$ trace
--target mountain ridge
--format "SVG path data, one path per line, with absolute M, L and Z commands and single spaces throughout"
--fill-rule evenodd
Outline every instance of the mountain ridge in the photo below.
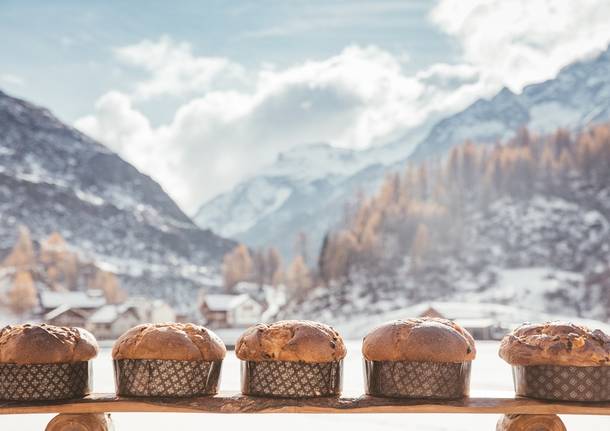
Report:
M 57 119 L 49 110 L 0 92 L 0 188 L 0 250 L 7 250 L 15 240 L 19 225 L 27 225 L 35 239 L 45 238 L 56 230 L 82 253 L 105 263 L 123 277 L 127 290 L 172 298 L 173 287 L 168 285 L 170 279 L 191 287 L 202 286 L 202 279 L 218 273 L 222 256 L 236 244 L 196 226 L 152 178 L 143 174 L 106 147 Z M 150 268 L 158 268 L 157 273 Z
M 599 55 L 565 66 L 555 78 L 526 86 L 519 95 L 505 87 L 489 99 L 479 99 L 460 112 L 443 118 L 433 124 L 390 144 L 362 152 L 363 159 L 370 158 L 370 163 L 364 163 L 359 170 L 340 178 L 336 176 L 318 190 L 332 197 L 332 205 L 309 204 L 304 200 L 312 197 L 308 190 L 310 184 L 300 184 L 288 175 L 255 191 L 261 201 L 272 199 L 282 190 L 282 199 L 275 202 L 274 210 L 261 214 L 243 197 L 251 187 L 254 192 L 257 181 L 264 181 L 275 168 L 269 167 L 237 185 L 234 189 L 203 204 L 194 219 L 199 226 L 211 227 L 251 246 L 277 245 L 284 254 L 291 255 L 291 243 L 300 229 L 310 233 L 312 228 L 324 231 L 333 227 L 341 217 L 343 207 L 348 204 L 360 190 L 367 192 L 375 189 L 387 173 L 403 169 L 409 162 L 442 157 L 454 146 L 470 139 L 482 145 L 492 145 L 510 138 L 522 127 L 529 125 L 533 133 L 547 133 L 561 126 L 576 131 L 592 123 L 610 120 L 610 48 Z M 314 237 L 311 242 L 312 252 L 320 245 L 323 234 L 312 231 Z M 234 220 L 241 217 L 248 221 L 224 230 L 227 219 Z M 375 158 L 375 153 L 383 153 L 390 145 L 394 146 L 391 156 L 381 160 Z M 268 222 L 271 218 L 282 235 L 270 235 Z M 298 219 L 318 219 L 319 223 L 299 226 Z M 237 217 L 218 217 L 212 220 L 204 214 L 233 214 Z M 303 157 L 302 165 L 316 159 Z M 288 194 L 295 194 L 292 201 L 287 198 Z M 325 181 L 320 176 L 318 186 Z M 301 153 L 307 155 L 306 145 Z M 306 209 L 306 218 L 300 213 Z M 286 182 L 291 185 L 286 191 Z

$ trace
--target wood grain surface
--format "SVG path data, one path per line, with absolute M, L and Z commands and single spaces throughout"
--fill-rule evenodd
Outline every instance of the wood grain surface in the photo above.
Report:
M 434 413 L 523 414 L 568 414 L 591 415 L 610 415 L 610 403 L 551 402 L 531 399 L 505 397 L 475 397 L 452 401 L 430 400 L 408 400 L 379 398 L 366 396 L 346 398 L 289 399 L 252 397 L 234 393 L 223 393 L 216 396 L 192 398 L 136 398 L 118 397 L 114 394 L 96 393 L 81 399 L 47 402 L 0 402 L 0 414 L 63 413 L 155 412 L 228 413 L 232 414 L 245 413 Z

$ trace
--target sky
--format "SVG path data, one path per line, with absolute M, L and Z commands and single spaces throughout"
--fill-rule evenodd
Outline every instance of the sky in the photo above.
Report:
M 479 97 L 490 97 L 505 86 L 518 93 L 527 84 L 553 78 L 562 66 L 605 50 L 610 40 L 610 2 L 603 0 L 437 0 L 360 0 L 154 1 L 0 0 L 0 89 L 50 109 L 59 118 L 105 144 L 143 172 L 155 178 L 188 214 L 192 214 L 202 203 L 270 165 L 280 153 L 308 143 L 325 142 L 338 147 L 359 150 L 392 142 L 436 119 L 463 109 Z

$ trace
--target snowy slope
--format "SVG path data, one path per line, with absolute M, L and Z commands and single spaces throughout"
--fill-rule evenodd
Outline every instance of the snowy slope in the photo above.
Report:
M 538 309 L 515 305 L 504 305 L 491 302 L 452 302 L 430 301 L 381 313 L 357 317 L 339 318 L 331 321 L 332 325 L 338 329 L 343 336 L 349 339 L 363 338 L 373 327 L 384 322 L 400 319 L 421 316 L 427 309 L 432 308 L 457 321 L 473 321 L 477 319 L 488 319 L 495 322 L 505 329 L 511 329 L 525 322 L 555 321 L 553 320 L 568 321 L 604 331 L 610 334 L 610 324 L 596 320 L 576 317 L 572 314 L 565 315 L 545 312 Z
M 484 211 L 473 207 L 467 210 L 464 222 L 464 241 L 457 249 L 449 247 L 442 249 L 437 260 L 430 261 L 429 266 L 416 272 L 410 271 L 408 259 L 394 271 L 387 271 L 381 274 L 362 272 L 351 273 L 348 281 L 338 281 L 327 287 L 318 287 L 303 300 L 290 303 L 277 317 L 295 316 L 334 322 L 337 324 L 365 319 L 369 316 L 382 315 L 407 308 L 417 303 L 431 301 L 457 302 L 466 304 L 491 303 L 530 310 L 535 313 L 606 320 L 610 315 L 610 303 L 607 292 L 610 285 L 610 272 L 608 268 L 610 253 L 610 201 L 605 198 L 610 189 L 608 184 L 603 190 L 593 191 L 598 197 L 577 202 L 537 195 L 525 200 L 508 198 L 497 200 Z
M 200 225 L 209 227 L 226 236 L 235 236 L 250 230 L 261 219 L 280 210 L 292 195 L 308 188 L 315 189 L 317 181 L 350 175 L 365 166 L 367 162 L 360 157 L 358 152 L 346 149 L 334 148 L 327 144 L 312 144 L 280 154 L 275 163 L 265 169 L 261 175 L 257 175 L 241 183 L 230 193 L 224 194 L 214 199 L 200 209 L 195 217 L 195 221 Z
M 400 169 L 410 160 L 443 155 L 453 146 L 469 139 L 479 143 L 492 143 L 511 137 L 521 126 L 528 126 L 535 132 L 550 132 L 559 127 L 579 129 L 591 123 L 610 120 L 610 49 L 596 58 L 565 67 L 555 79 L 525 87 L 521 94 L 515 94 L 506 88 L 489 100 L 478 100 L 465 110 L 441 120 L 431 127 L 423 127 L 390 144 L 361 152 L 352 152 L 321 145 L 300 147 L 282 156 L 274 164 L 225 193 L 204 204 L 195 216 L 196 223 L 255 246 L 262 245 L 277 245 L 285 253 L 290 254 L 295 237 L 300 230 L 310 233 L 311 252 L 316 252 L 325 231 L 341 218 L 343 206 L 360 191 L 374 190 L 386 173 Z
M 354 198 L 359 190 L 366 192 L 375 190 L 388 163 L 392 163 L 404 153 L 390 147 L 378 150 L 358 151 L 333 147 L 327 144 L 314 144 L 297 148 L 279 155 L 276 161 L 262 172 L 237 185 L 232 191 L 221 195 L 202 206 L 194 218 L 200 227 L 208 227 L 222 235 L 235 238 L 252 246 L 277 245 L 286 256 L 292 253 L 292 245 L 299 231 L 309 234 L 310 255 L 315 255 L 325 230 L 339 220 L 346 202 Z
M 174 287 L 179 280 L 187 280 L 182 284 L 193 285 L 198 283 L 182 275 L 185 271 L 194 274 L 208 274 L 216 270 L 223 255 L 234 243 L 196 226 L 177 206 L 155 181 L 140 172 L 105 147 L 61 122 L 47 110 L 0 92 L 0 257 L 15 241 L 20 223 L 30 228 L 34 239 L 41 240 L 56 230 L 73 246 L 86 255 L 111 266 L 113 270 L 125 274 L 125 282 L 134 289 L 154 291 Z M 150 268 L 159 268 L 155 273 L 165 281 L 156 281 Z
M 543 133 L 553 132 L 559 127 L 574 130 L 580 129 L 591 123 L 603 122 L 610 119 L 610 48 L 595 58 L 575 63 L 562 69 L 556 78 L 544 82 L 526 86 L 520 94 L 515 94 L 506 88 L 489 100 L 479 100 L 460 113 L 447 117 L 434 126 L 427 137 L 419 144 L 412 157 L 418 159 L 442 154 L 452 147 L 468 139 L 478 143 L 486 143 L 493 144 L 511 137 L 521 127 L 527 126 L 532 132 Z

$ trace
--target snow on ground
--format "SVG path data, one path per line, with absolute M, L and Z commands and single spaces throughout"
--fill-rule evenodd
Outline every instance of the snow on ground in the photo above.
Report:
M 409 307 L 391 310 L 383 313 L 365 316 L 351 316 L 350 318 L 329 322 L 335 327 L 347 338 L 358 338 L 363 336 L 372 328 L 383 322 L 422 315 L 430 307 L 451 319 L 460 320 L 492 320 L 502 328 L 511 329 L 525 322 L 558 321 L 568 321 L 586 326 L 592 329 L 599 329 L 610 334 L 610 324 L 594 320 L 571 316 L 544 313 L 539 310 L 527 308 L 523 306 L 511 306 L 494 303 L 482 303 L 451 301 L 431 301 L 417 304 Z
M 207 429 L 243 429 L 271 431 L 310 431 L 314 429 L 343 429 L 351 431 L 367 430 L 386 431 L 406 430 L 421 431 L 494 431 L 498 415 L 446 414 L 370 414 L 298 415 L 290 414 L 256 415 L 172 414 L 164 413 L 121 413 L 113 415 L 116 431 L 146 430 L 150 431 L 171 429 L 185 431 Z M 491 396 L 498 391 L 512 391 L 511 368 L 497 356 L 498 342 L 477 342 L 478 356 L 473 365 L 472 382 L 472 396 L 485 395 Z M 344 380 L 344 393 L 349 396 L 362 394 L 363 382 L 359 340 L 348 342 L 348 356 L 345 361 Z M 0 430 L 43 431 L 52 415 L 13 415 L 0 417 Z M 106 345 L 94 363 L 94 390 L 98 392 L 114 392 L 110 348 Z M 610 429 L 610 417 L 582 416 L 561 416 L 569 430 L 589 430 Z M 223 365 L 221 387 L 223 391 L 239 391 L 239 362 L 233 352 L 229 353 Z
M 528 268 L 500 269 L 496 271 L 498 279 L 496 283 L 484 291 L 469 293 L 463 297 L 467 301 L 502 303 L 506 303 L 522 305 L 529 309 L 540 311 L 548 310 L 553 296 L 558 296 L 568 286 L 580 286 L 584 280 L 581 274 L 542 267 Z M 561 304 L 557 304 L 556 308 L 561 309 Z

